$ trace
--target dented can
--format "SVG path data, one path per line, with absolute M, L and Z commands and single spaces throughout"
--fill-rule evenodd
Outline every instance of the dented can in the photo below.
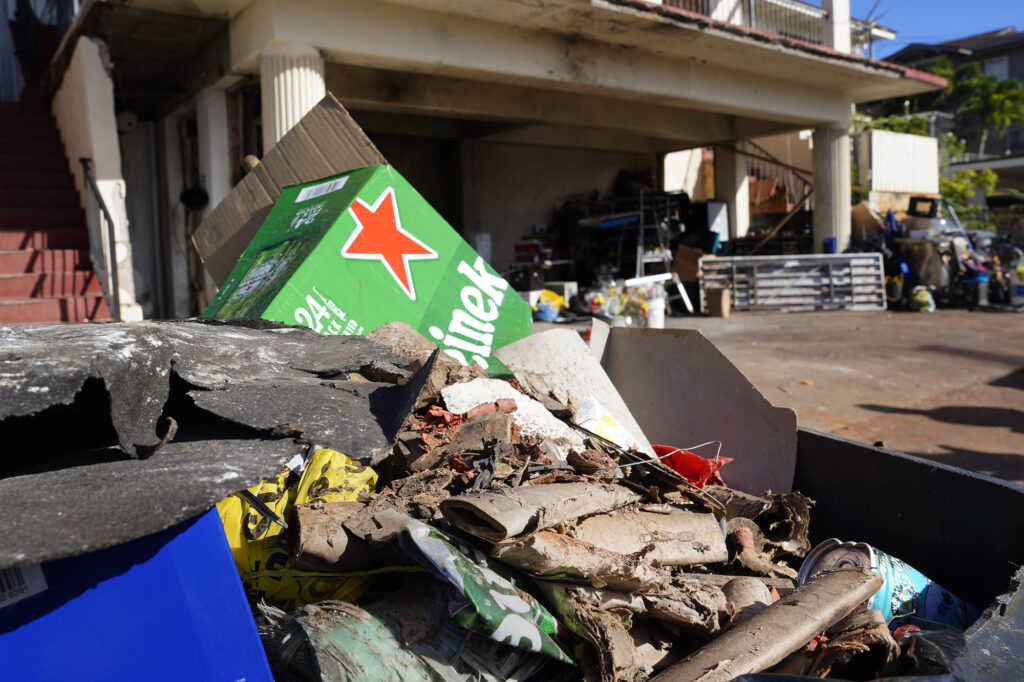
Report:
M 883 576 L 883 584 L 865 607 L 879 610 L 890 623 L 890 627 L 898 626 L 901 617 L 913 615 L 919 618 L 952 626 L 964 630 L 981 615 L 977 608 L 960 599 L 903 561 L 862 542 L 845 542 L 832 538 L 818 545 L 806 555 L 798 575 L 798 585 L 822 571 L 844 568 L 867 567 Z

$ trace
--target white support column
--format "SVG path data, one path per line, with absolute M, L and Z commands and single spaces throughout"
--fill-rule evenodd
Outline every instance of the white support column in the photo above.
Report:
M 229 142 L 229 126 L 227 108 L 227 95 L 224 90 L 209 88 L 199 92 L 196 99 L 196 115 L 198 139 L 198 163 L 200 178 L 200 185 L 208 192 L 209 202 L 201 214 L 203 218 L 218 205 L 231 190 L 231 164 Z
M 726 202 L 728 207 L 729 229 L 729 239 L 746 236 L 750 226 L 749 193 L 749 184 L 744 157 L 726 147 L 716 146 L 714 152 L 714 171 L 715 199 Z M 737 142 L 735 146 L 740 147 L 743 143 Z
M 262 51 L 260 67 L 262 114 L 263 146 L 264 154 L 309 111 L 326 95 L 324 76 L 324 60 L 317 49 L 308 45 L 286 43 L 270 45 Z
M 824 20 L 823 35 L 825 45 L 839 52 L 851 53 L 851 33 L 850 4 L 849 0 L 822 0 L 822 8 L 828 13 Z
M 850 139 L 847 125 L 829 125 L 816 128 L 813 134 L 814 208 L 813 229 L 814 249 L 817 254 L 823 252 L 823 239 L 830 237 L 835 238 L 837 252 L 842 253 L 849 245 L 851 230 L 851 204 Z

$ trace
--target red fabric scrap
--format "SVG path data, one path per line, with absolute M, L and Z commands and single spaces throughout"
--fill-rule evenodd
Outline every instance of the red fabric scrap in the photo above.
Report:
M 718 472 L 722 466 L 732 461 L 733 458 L 721 457 L 714 459 L 707 459 L 688 451 L 664 445 L 653 445 L 654 452 L 668 466 L 682 475 L 695 485 L 701 488 L 708 484 L 721 485 L 725 484 Z
M 811 652 L 815 651 L 819 646 L 827 642 L 828 642 L 829 638 L 824 635 L 819 635 L 812 638 L 806 647 L 806 651 Z
M 921 632 L 921 630 L 918 626 L 912 625 L 905 625 L 896 629 L 893 633 L 893 638 L 898 641 L 903 638 L 908 637 Z

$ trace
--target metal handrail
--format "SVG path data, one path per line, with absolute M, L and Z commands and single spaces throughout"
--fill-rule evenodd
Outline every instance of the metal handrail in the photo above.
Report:
M 78 160 L 82 165 L 85 179 L 99 206 L 107 224 L 107 234 L 108 248 L 104 253 L 108 275 L 110 279 L 109 293 L 104 291 L 108 306 L 115 321 L 121 323 L 121 317 L 119 299 L 119 289 L 116 256 L 115 228 L 114 222 L 104 201 L 94 177 L 91 166 L 92 158 L 83 157 Z

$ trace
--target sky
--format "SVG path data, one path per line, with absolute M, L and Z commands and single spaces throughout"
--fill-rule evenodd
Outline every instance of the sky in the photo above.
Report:
M 911 0 L 880 0 L 873 16 L 880 17 L 879 24 L 896 32 L 896 40 L 882 41 L 876 45 L 876 58 L 883 58 L 913 43 L 936 43 L 994 30 L 1008 26 L 1015 26 L 1018 31 L 1024 31 L 1024 0 Z M 850 0 L 852 18 L 866 19 L 876 0 Z

